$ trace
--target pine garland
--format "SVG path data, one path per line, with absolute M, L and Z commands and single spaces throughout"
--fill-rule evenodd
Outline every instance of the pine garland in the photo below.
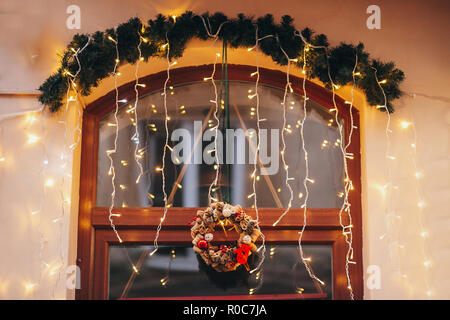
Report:
M 141 45 L 142 56 L 146 62 L 153 57 L 165 57 L 166 53 L 164 45 L 167 41 L 166 36 L 170 44 L 170 59 L 181 57 L 189 40 L 196 38 L 204 40 L 210 39 L 201 17 L 191 12 L 186 12 L 177 18 L 167 17 L 160 14 L 153 20 L 149 20 L 147 24 L 143 24 L 139 18 L 131 18 L 128 22 L 121 24 L 115 29 L 109 29 L 103 32 L 98 31 L 91 35 L 91 42 L 78 57 L 83 67 L 77 78 L 77 87 L 83 96 L 89 95 L 93 87 L 97 86 L 101 80 L 111 75 L 115 64 L 115 44 L 107 38 L 110 36 L 117 40 L 121 64 L 127 63 L 134 64 L 139 58 L 137 47 L 141 36 L 149 41 Z M 336 47 L 330 48 L 327 38 L 324 34 L 315 34 L 309 27 L 300 31 L 305 40 L 313 46 L 323 46 L 328 49 L 312 48 L 307 53 L 307 64 L 306 77 L 319 79 L 327 88 L 331 88 L 331 83 L 329 78 L 326 51 L 328 52 L 330 74 L 335 84 L 341 86 L 352 84 L 355 52 L 358 56 L 356 84 L 365 94 L 368 102 L 371 106 L 384 105 L 384 97 L 375 77 L 374 67 L 377 71 L 378 79 L 388 80 L 383 86 L 386 96 L 388 112 L 394 112 L 392 101 L 402 95 L 398 85 L 404 80 L 404 73 L 395 67 L 393 62 L 384 63 L 376 59 L 371 59 L 361 43 L 357 45 L 342 43 Z M 210 27 L 211 33 L 216 33 L 222 23 L 223 25 L 218 35 L 219 39 L 226 39 L 231 47 L 236 48 L 242 47 L 247 48 L 255 44 L 255 23 L 258 27 L 259 36 L 276 35 L 259 42 L 260 50 L 280 65 L 286 65 L 288 61 L 280 48 L 280 44 L 291 59 L 298 58 L 296 64 L 302 69 L 304 43 L 296 34 L 292 18 L 287 15 L 283 16 L 280 24 L 275 23 L 273 16 L 269 14 L 256 19 L 240 14 L 235 19 L 228 19 L 223 13 L 208 14 L 201 15 Z M 52 112 L 56 112 L 61 106 L 68 87 L 67 71 L 73 74 L 78 70 L 78 64 L 72 57 L 72 49 L 82 48 L 87 42 L 89 36 L 85 34 L 76 34 L 68 45 L 61 58 L 60 66 L 56 73 L 50 76 L 39 88 L 42 93 L 39 97 L 39 102 L 49 106 Z M 379 110 L 386 111 L 385 107 Z

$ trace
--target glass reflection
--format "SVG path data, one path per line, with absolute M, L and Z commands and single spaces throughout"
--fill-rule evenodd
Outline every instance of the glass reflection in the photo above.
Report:
M 311 266 L 316 274 L 326 285 L 318 286 L 310 279 L 304 266 L 298 258 L 298 247 L 294 245 L 267 245 L 266 259 L 260 272 L 249 275 L 243 267 L 234 272 L 218 273 L 205 266 L 201 259 L 197 258 L 191 247 L 179 246 L 162 246 L 155 255 L 149 258 L 147 254 L 153 250 L 153 246 L 130 246 L 124 247 L 114 246 L 110 247 L 109 299 L 128 298 L 178 297 L 209 296 L 254 295 L 290 294 L 294 296 L 309 293 L 319 293 L 321 289 L 327 300 L 332 298 L 332 285 L 331 245 L 303 245 L 305 255 L 311 258 Z M 138 266 L 138 273 L 133 270 L 133 266 Z
M 213 138 L 203 141 L 215 123 L 212 113 L 215 106 L 210 104 L 211 88 L 209 83 L 194 83 L 170 88 L 167 101 L 169 118 L 169 136 L 177 129 L 182 129 L 189 134 L 189 141 L 170 141 L 166 161 L 166 191 L 169 196 L 169 203 L 176 207 L 202 207 L 207 205 L 208 188 L 214 178 L 213 164 L 204 163 L 205 157 L 214 155 L 206 152 Z M 118 150 L 113 156 L 116 173 L 116 197 L 115 206 L 132 206 L 136 207 L 163 206 L 162 177 L 160 170 L 165 137 L 163 99 L 159 91 L 140 98 L 137 109 L 139 122 L 135 122 L 131 103 L 121 108 L 118 115 L 119 125 Z M 221 130 L 226 137 L 226 129 L 241 129 L 247 136 L 234 138 L 234 147 L 226 146 L 226 141 L 221 141 L 224 146 L 224 161 L 234 163 L 220 165 L 221 174 L 214 197 L 249 208 L 254 200 L 246 198 L 252 191 L 252 181 L 250 175 L 253 169 L 253 153 L 255 149 L 256 121 L 254 101 L 247 96 L 254 91 L 254 83 L 231 82 L 229 87 L 230 97 L 229 110 L 220 107 Z M 307 103 L 308 115 L 304 130 L 306 145 L 310 161 L 310 177 L 316 182 L 311 185 L 308 206 L 314 208 L 339 208 L 343 200 L 338 196 L 343 190 L 343 171 L 342 156 L 337 144 L 339 133 L 328 110 L 308 99 Z M 261 129 L 267 130 L 267 149 L 260 150 L 267 155 L 268 161 L 264 166 L 267 172 L 274 169 L 271 175 L 264 175 L 258 170 L 257 193 L 259 207 L 286 207 L 289 200 L 289 193 L 285 183 L 285 173 L 281 164 L 281 140 L 283 91 L 272 87 L 260 86 L 260 118 L 267 119 L 261 123 Z M 295 177 L 295 181 L 290 181 L 294 194 L 293 207 L 299 207 L 302 201 L 300 197 L 304 194 L 303 183 L 305 168 L 298 123 L 302 116 L 302 97 L 290 93 L 287 103 L 286 159 L 291 177 Z M 106 151 L 113 148 L 115 128 L 112 113 L 100 121 L 97 191 L 97 206 L 110 206 L 112 190 L 111 178 L 108 174 L 109 164 Z M 139 149 L 145 174 L 136 185 L 136 179 L 139 173 L 134 157 L 135 144 L 132 140 L 136 124 L 140 134 Z M 182 150 L 180 157 L 192 155 L 190 164 L 183 163 L 170 149 L 176 148 L 181 142 L 190 147 Z M 238 151 L 239 146 L 244 146 L 244 152 Z M 205 129 L 198 132 L 199 125 Z M 199 159 L 201 163 L 194 163 Z

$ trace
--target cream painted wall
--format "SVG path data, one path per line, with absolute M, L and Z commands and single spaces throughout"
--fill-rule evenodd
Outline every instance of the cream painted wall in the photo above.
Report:
M 145 19 L 159 12 L 176 14 L 188 9 L 198 12 L 219 10 L 232 17 L 241 12 L 258 16 L 271 12 L 277 19 L 289 12 L 299 28 L 307 26 L 328 35 L 332 45 L 342 41 L 363 41 L 371 54 L 384 60 L 393 60 L 407 75 L 401 89 L 410 94 L 394 102 L 397 111 L 391 116 L 392 136 L 391 154 L 397 156 L 395 161 L 385 159 L 385 137 L 386 115 L 365 105 L 363 94 L 357 91 L 357 105 L 361 112 L 361 130 L 363 161 L 363 200 L 364 270 L 374 264 L 381 269 L 381 288 L 374 290 L 365 287 L 365 299 L 411 299 L 426 298 L 426 280 L 435 299 L 450 299 L 450 280 L 446 272 L 450 266 L 450 238 L 446 235 L 450 227 L 449 202 L 449 137 L 450 115 L 448 41 L 443 42 L 444 31 L 450 29 L 448 15 L 450 7 L 446 1 L 256 1 L 170 1 L 57 1 L 5 0 L 0 5 L 0 62 L 0 158 L 5 157 L 0 163 L 0 258 L 0 299 L 34 299 L 73 298 L 73 291 L 66 290 L 64 267 L 75 262 L 79 161 L 79 148 L 75 149 L 73 158 L 61 159 L 61 153 L 73 156 L 63 145 L 70 143 L 77 119 L 76 105 L 71 105 L 68 114 L 35 114 L 37 121 L 31 122 L 29 115 L 7 115 L 41 108 L 34 97 L 16 93 L 35 93 L 38 86 L 57 66 L 57 54 L 76 32 L 65 27 L 67 5 L 74 4 L 81 6 L 81 32 L 92 32 L 116 25 L 135 15 Z M 211 63 L 213 55 L 209 43 L 193 41 L 178 66 Z M 381 6 L 382 30 L 366 29 L 366 8 L 373 3 Z M 229 54 L 229 63 L 254 64 L 254 57 L 243 50 L 232 50 Z M 398 187 L 394 196 L 395 202 L 388 203 L 382 187 L 387 182 L 388 164 L 392 167 L 391 181 Z M 111 90 L 112 80 L 107 78 L 83 103 L 89 102 Z M 141 75 L 157 72 L 166 67 L 163 60 L 144 64 Z M 414 121 L 417 135 L 417 155 L 412 154 L 413 128 L 401 129 L 401 121 Z M 417 209 L 416 187 L 421 190 L 426 206 L 422 212 Z M 133 66 L 122 67 L 123 83 L 133 79 Z M 426 242 L 420 235 L 419 217 L 430 234 Z M 61 200 L 70 196 L 62 220 L 52 221 L 62 214 Z M 259 57 L 264 67 L 283 69 L 275 65 L 266 57 Z M 389 227 L 385 218 L 389 211 L 399 217 Z M 429 257 L 433 265 L 428 269 L 423 266 L 423 252 Z M 414 160 L 424 177 L 419 180 L 414 177 Z M 43 187 L 45 178 L 55 178 L 55 187 Z M 38 143 L 27 143 L 29 133 L 41 137 Z M 338 93 L 348 100 L 350 89 L 344 87 Z M 64 139 L 64 124 L 60 121 L 67 121 L 69 135 Z M 48 151 L 48 166 L 42 165 Z M 30 214 L 43 204 L 39 214 Z M 39 285 L 26 287 L 25 283 Z

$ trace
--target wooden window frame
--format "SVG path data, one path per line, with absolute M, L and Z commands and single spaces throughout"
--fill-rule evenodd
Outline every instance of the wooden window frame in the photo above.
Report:
M 97 170 L 98 166 L 99 120 L 115 109 L 115 89 L 90 104 L 84 110 L 83 117 L 79 204 L 77 258 L 77 263 L 81 271 L 81 288 L 76 291 L 76 299 L 108 299 L 109 246 L 119 244 L 110 227 L 107 207 L 96 207 Z M 339 208 L 316 209 L 312 208 L 307 210 L 308 223 L 303 237 L 304 243 L 332 245 L 333 299 L 350 299 L 345 272 L 345 261 L 347 246 L 339 220 Z M 347 150 L 355 156 L 348 164 L 348 170 L 354 189 L 349 195 L 352 211 L 354 263 L 349 265 L 350 276 L 355 299 L 363 299 L 362 227 L 360 138 L 359 129 L 353 130 L 352 143 Z M 135 208 L 120 208 L 121 216 L 115 223 L 125 244 L 152 244 L 156 230 L 164 208 L 153 207 Z M 261 228 L 269 243 L 286 244 L 297 243 L 299 229 L 302 227 L 303 209 L 291 208 L 287 216 L 275 227 L 271 225 L 284 210 L 279 208 L 259 208 Z M 187 221 L 196 214 L 197 208 L 175 208 L 169 209 L 160 237 L 161 244 L 190 244 L 191 240 Z M 169 85 L 173 86 L 197 82 L 211 75 L 212 65 L 198 66 L 172 69 Z M 325 107 L 333 108 L 332 94 L 326 89 L 307 80 L 306 85 L 307 97 Z M 280 71 L 260 68 L 260 84 L 285 90 L 286 74 Z M 142 96 L 162 89 L 167 76 L 166 71 L 142 77 L 139 82 L 147 85 L 139 90 Z M 233 81 L 255 82 L 250 75 L 254 70 L 255 66 L 239 65 L 228 65 L 228 80 Z M 350 120 L 349 105 L 337 95 L 335 98 L 340 118 L 344 120 L 345 141 L 348 141 Z M 120 99 L 135 100 L 134 81 L 118 87 Z M 303 95 L 302 85 L 303 79 L 291 75 L 290 78 L 295 94 Z M 359 111 L 352 107 L 353 122 L 355 127 L 359 128 Z M 254 209 L 245 209 L 249 214 L 254 216 Z

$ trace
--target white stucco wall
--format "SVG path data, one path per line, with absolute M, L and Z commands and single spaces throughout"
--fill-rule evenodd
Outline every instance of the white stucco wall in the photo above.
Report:
M 61 153 L 72 156 L 64 147 L 71 139 L 71 134 L 64 138 L 64 119 L 67 123 L 69 134 L 76 127 L 77 113 L 75 104 L 70 106 L 68 114 L 35 114 L 36 121 L 30 122 L 30 115 L 8 115 L 41 108 L 34 97 L 22 93 L 32 93 L 57 67 L 57 54 L 77 31 L 66 29 L 66 7 L 75 3 L 81 7 L 81 32 L 92 32 L 114 26 L 137 14 L 143 19 L 153 17 L 156 13 L 177 14 L 189 9 L 198 12 L 221 11 L 230 16 L 241 12 L 256 16 L 272 13 L 277 20 L 284 14 L 290 14 L 299 28 L 308 26 L 319 32 L 327 34 L 331 43 L 363 41 L 370 54 L 383 60 L 393 60 L 407 75 L 401 89 L 415 97 L 407 95 L 394 102 L 396 112 L 391 116 L 392 135 L 391 154 L 397 157 L 393 162 L 385 159 L 385 135 L 386 115 L 365 105 L 363 96 L 357 92 L 357 105 L 361 112 L 363 206 L 364 269 L 374 264 L 381 269 L 381 288 L 376 290 L 365 289 L 365 299 L 394 299 L 427 298 L 427 281 L 433 298 L 450 299 L 450 280 L 446 272 L 450 266 L 450 238 L 446 235 L 450 227 L 449 200 L 449 137 L 450 115 L 448 42 L 443 42 L 444 30 L 449 30 L 448 5 L 445 1 L 269 1 L 230 1 L 218 3 L 205 1 L 57 1 L 5 0 L 0 5 L 0 63 L 0 158 L 4 158 L 0 165 L 0 299 L 31 299 L 73 298 L 73 291 L 65 290 L 65 275 L 57 266 L 74 264 L 75 259 L 78 192 L 79 148 L 74 151 L 74 158 L 61 159 Z M 213 55 L 208 44 L 197 41 L 190 44 L 178 66 L 212 63 Z M 366 29 L 366 8 L 373 3 L 381 6 L 382 30 Z M 387 206 L 383 186 L 387 182 L 388 164 L 392 165 L 392 184 L 397 186 L 393 202 Z M 229 54 L 229 63 L 254 64 L 254 58 L 241 51 L 233 50 Z M 112 80 L 106 79 L 92 95 L 83 100 L 86 104 L 111 90 Z M 141 75 L 157 72 L 165 67 L 163 60 L 143 65 Z M 413 128 L 401 129 L 401 121 L 413 122 L 417 132 L 416 155 L 412 154 Z M 420 212 L 417 205 L 416 187 L 422 192 L 426 206 Z M 394 212 L 399 218 L 387 229 L 386 212 Z M 124 67 L 122 81 L 127 82 L 133 78 L 132 67 Z M 419 216 L 430 235 L 426 242 L 420 235 Z M 261 57 L 260 63 L 267 68 L 278 68 L 267 57 Z M 27 141 L 29 133 L 40 136 L 39 142 L 30 145 Z M 61 220 L 52 221 L 63 214 L 61 200 L 71 196 L 71 202 L 67 203 Z M 414 176 L 414 160 L 424 177 L 418 181 Z M 54 187 L 42 187 L 47 178 L 54 178 Z M 425 269 L 423 253 L 430 257 L 431 267 Z M 350 88 L 343 88 L 338 93 L 348 99 Z M 42 165 L 48 151 L 48 166 Z M 42 205 L 39 214 L 30 214 Z M 40 285 L 26 287 L 26 283 Z

